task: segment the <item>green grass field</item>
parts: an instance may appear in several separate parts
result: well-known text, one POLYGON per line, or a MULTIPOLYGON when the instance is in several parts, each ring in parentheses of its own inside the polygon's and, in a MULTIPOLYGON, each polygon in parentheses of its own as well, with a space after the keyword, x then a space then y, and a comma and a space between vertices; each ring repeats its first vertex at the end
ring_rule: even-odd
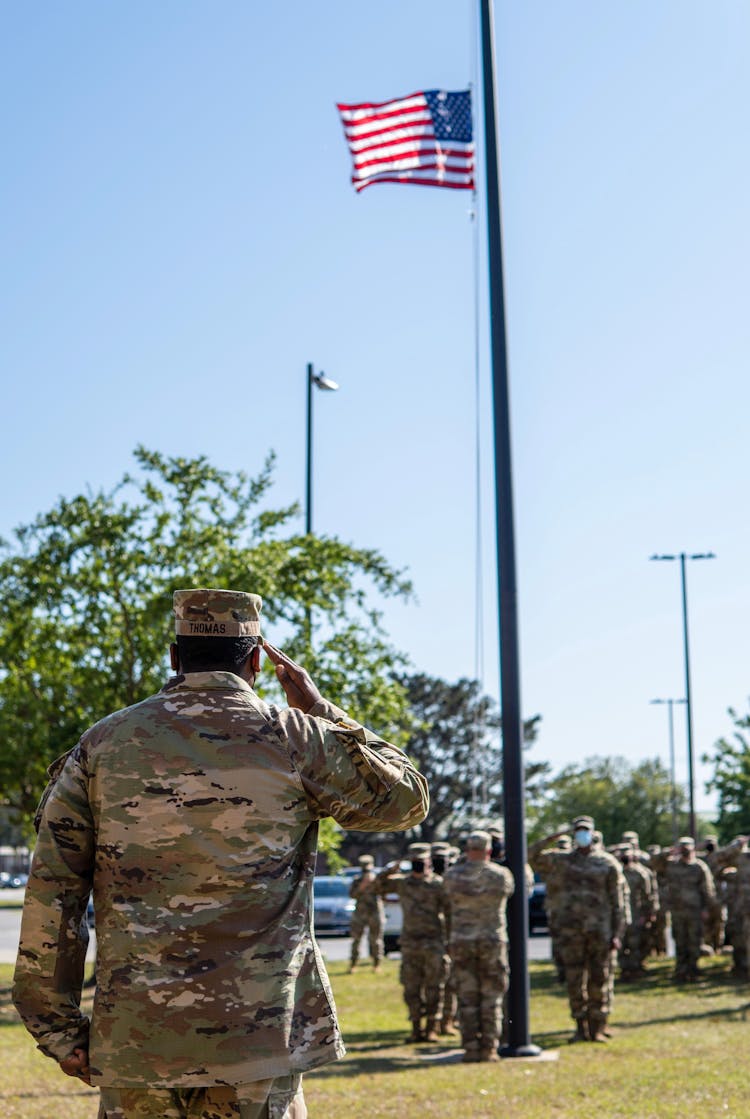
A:
MULTIPOLYGON (((494 1065, 462 1065, 458 1039, 438 1045, 405 1045, 408 1024, 398 982, 398 963, 388 960, 378 976, 367 967, 349 977, 345 963, 332 963, 330 971, 348 1051, 346 1060, 306 1076, 305 1089, 311 1119, 377 1119, 424 1116, 438 1119, 582 1119, 593 1114, 599 1119, 747 1119, 750 1114, 750 1083, 745 1064, 750 1028, 743 1011, 750 999, 750 989, 731 980, 727 957, 703 960, 704 978, 694 987, 675 987, 669 980, 670 964, 652 963, 649 979, 617 990, 612 1024, 614 1036, 608 1045, 566 1045, 571 1029, 566 997, 554 981, 551 964, 532 964, 531 1038, 544 1048, 545 1060, 506 1060, 494 1065)), ((62 1075, 53 1062, 41 1056, 19 1023, 9 1002, 11 967, 0 967, 0 1017, 4 1074, 0 1088, 0 1114, 5 1119, 92 1119, 97 1115, 97 1093, 62 1075)))

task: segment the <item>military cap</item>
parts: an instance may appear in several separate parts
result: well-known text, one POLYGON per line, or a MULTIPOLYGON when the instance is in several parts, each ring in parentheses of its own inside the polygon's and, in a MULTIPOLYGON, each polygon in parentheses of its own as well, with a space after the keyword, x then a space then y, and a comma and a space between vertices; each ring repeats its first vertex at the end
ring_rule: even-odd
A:
POLYGON ((627 830, 622 833, 622 837, 621 837, 623 841, 630 841, 637 845, 639 840, 639 837, 637 832, 633 830, 627 830))
POLYGON ((677 844, 679 846, 688 846, 692 848, 696 846, 693 838, 689 836, 683 836, 678 839, 677 844))
POLYGON ((450 846, 447 842, 441 841, 431 843, 431 852, 434 854, 439 854, 447 857, 450 851, 450 846))
POLYGON ((499 838, 504 839, 505 835, 504 829, 503 825, 499 824, 492 824, 487 827, 487 831, 490 836, 494 836, 499 838))
POLYGON ((573 821, 573 828, 575 829, 580 827, 593 829, 594 825, 594 821, 592 817, 588 815, 583 815, 576 817, 573 821))
POLYGON ((456 846, 450 846, 449 851, 449 858, 450 862, 454 862, 460 857, 461 853, 460 848, 456 846))
POLYGON ((465 844, 467 850, 489 850, 491 847, 491 834, 487 831, 477 830, 472 832, 467 836, 465 844))
POLYGON ((713 843, 716 847, 718 844, 718 836, 714 835, 708 835, 703 838, 704 844, 713 843))
POLYGON ((572 846, 572 842, 571 837, 567 835, 562 835, 564 836, 559 837, 556 845, 558 849, 565 850, 569 850, 572 846))
POLYGON ((430 857, 431 853, 431 845, 427 843, 417 842, 410 844, 407 850, 408 857, 411 859, 424 859, 430 857))
POLYGON ((358 857, 358 863, 362 868, 371 867, 374 865, 374 859, 372 855, 363 854, 358 857))
POLYGON ((178 636, 197 637, 242 637, 247 636, 260 637, 260 615, 263 601, 259 595, 241 591, 203 588, 187 590, 175 590, 173 597, 173 607, 175 618, 175 632, 178 636))

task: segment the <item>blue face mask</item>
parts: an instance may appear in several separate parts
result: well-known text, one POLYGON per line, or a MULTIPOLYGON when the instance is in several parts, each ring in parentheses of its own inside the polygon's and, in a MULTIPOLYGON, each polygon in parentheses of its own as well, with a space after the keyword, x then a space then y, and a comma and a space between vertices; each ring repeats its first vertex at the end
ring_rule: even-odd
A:
POLYGON ((593 834, 591 830, 587 829, 579 829, 575 831, 574 838, 578 847, 587 847, 591 846, 593 838, 593 834))

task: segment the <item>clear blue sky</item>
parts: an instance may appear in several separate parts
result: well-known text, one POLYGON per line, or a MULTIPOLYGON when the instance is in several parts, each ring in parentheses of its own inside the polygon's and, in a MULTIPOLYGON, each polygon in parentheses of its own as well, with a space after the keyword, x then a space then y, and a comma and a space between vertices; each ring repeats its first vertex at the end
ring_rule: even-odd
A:
MULTIPOLYGON (((110 485, 129 465, 135 443, 257 472, 269 447, 279 454, 274 503, 304 497, 304 365, 310 359, 343 387, 316 399, 315 527, 383 552, 413 577, 419 604, 386 606, 388 631, 418 669, 450 678, 474 673, 474 296, 469 193, 386 185, 355 195, 335 101, 383 100, 426 88, 459 89, 476 80, 473 3, 432 0, 271 4, 171 2, 112 4, 5 4, 0 12, 3 173, 1 191, 4 437, 2 533, 84 486, 110 485)), ((544 716, 535 756, 559 766, 598 753, 666 757, 667 715, 648 700, 684 694, 677 566, 647 563, 654 551, 715 551, 719 559, 689 568, 696 750, 699 754, 730 729, 727 706, 746 710, 748 693, 747 496, 749 175, 750 9, 744 2, 510 3, 496 4, 524 712, 544 716)), ((481 304, 481 357, 485 522, 485 687, 497 695, 486 308, 481 304)), ((684 723, 677 718, 678 775, 684 775, 684 723)))

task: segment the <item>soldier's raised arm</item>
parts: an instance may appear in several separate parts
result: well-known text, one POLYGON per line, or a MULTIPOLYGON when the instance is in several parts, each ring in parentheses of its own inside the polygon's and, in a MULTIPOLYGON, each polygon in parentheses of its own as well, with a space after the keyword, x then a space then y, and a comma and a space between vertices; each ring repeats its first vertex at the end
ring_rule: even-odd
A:
POLYGON ((527 854, 528 862, 534 871, 542 873, 549 869, 556 856, 555 851, 546 849, 556 840, 565 835, 569 835, 571 830, 567 827, 536 841, 528 846, 527 854))
POLYGON ((307 672, 274 647, 266 644, 265 649, 276 668, 276 674, 292 706, 278 713, 275 728, 286 744, 293 763, 300 777, 311 809, 320 818, 330 815, 342 828, 363 831, 392 831, 405 830, 421 822, 429 810, 429 795, 426 781, 403 752, 351 718, 338 706, 323 698, 307 672))

